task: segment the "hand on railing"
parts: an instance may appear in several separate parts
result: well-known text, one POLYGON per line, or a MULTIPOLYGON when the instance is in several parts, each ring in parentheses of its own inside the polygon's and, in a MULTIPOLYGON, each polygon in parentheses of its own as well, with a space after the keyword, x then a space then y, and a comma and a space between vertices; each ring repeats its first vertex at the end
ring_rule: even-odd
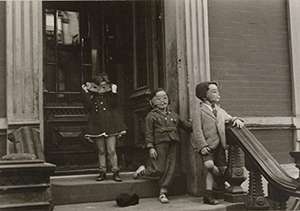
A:
POLYGON ((235 117, 233 118, 232 119, 232 126, 235 127, 241 128, 244 127, 244 122, 240 119, 236 117, 235 117))

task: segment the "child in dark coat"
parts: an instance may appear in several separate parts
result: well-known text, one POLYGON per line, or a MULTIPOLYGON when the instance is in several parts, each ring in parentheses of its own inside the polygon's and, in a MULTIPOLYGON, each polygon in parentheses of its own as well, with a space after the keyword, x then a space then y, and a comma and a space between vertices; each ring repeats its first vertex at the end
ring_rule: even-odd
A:
POLYGON ((85 137, 92 141, 97 145, 98 151, 99 168, 100 172, 99 176, 97 177, 97 181, 103 181, 106 177, 106 151, 112 167, 113 177, 114 180, 119 182, 122 181, 119 175, 119 171, 116 150, 116 142, 118 137, 126 133, 126 127, 121 117, 120 111, 118 106, 117 87, 115 84, 110 83, 108 77, 104 72, 95 78, 93 82, 88 82, 82 85, 82 89, 84 90, 85 99, 87 108, 89 112, 88 117, 88 131, 85 137))
POLYGON ((200 116, 198 120, 199 126, 198 128, 194 130, 194 138, 192 143, 194 148, 196 152, 202 155, 204 166, 207 170, 206 183, 206 189, 204 199, 204 203, 211 204, 218 204, 218 201, 214 198, 212 194, 213 184, 215 181, 215 179, 223 181, 224 186, 224 174, 227 167, 225 152, 226 146, 227 146, 225 136, 225 122, 231 122, 235 126, 241 128, 244 124, 239 118, 230 116, 227 112, 220 107, 219 104, 220 97, 217 83, 212 81, 208 82, 203 82, 197 85, 196 90, 196 96, 201 100, 200 107, 200 116))
POLYGON ((158 89, 153 92, 150 102, 153 108, 146 116, 145 131, 146 146, 149 152, 149 166, 146 167, 142 165, 136 171, 134 177, 143 176, 147 178, 159 178, 160 192, 158 200, 162 203, 168 203, 169 201, 167 197, 168 188, 173 180, 175 172, 177 153, 180 141, 178 133, 178 126, 190 131, 192 127, 190 122, 182 121, 177 114, 168 108, 169 100, 167 93, 162 89, 158 89))

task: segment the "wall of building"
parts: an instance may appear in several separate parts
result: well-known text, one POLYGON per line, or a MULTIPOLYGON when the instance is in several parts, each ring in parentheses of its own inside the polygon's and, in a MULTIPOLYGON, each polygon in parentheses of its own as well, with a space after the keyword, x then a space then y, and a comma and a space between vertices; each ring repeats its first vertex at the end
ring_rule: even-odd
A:
POLYGON ((5 28, 6 24, 5 23, 5 3, 6 2, 2 1, 0 3, 0 38, 1 36, 0 43, 0 118, 2 118, 6 117, 6 80, 5 82, 6 77, 5 72, 6 74, 6 51, 5 36, 6 38, 5 28))
MULTIPOLYGON (((289 40, 287 10, 287 4, 286 0, 257 0, 249 1, 227 0, 210 0, 208 3, 208 10, 210 49, 211 78, 220 82, 221 87, 222 105, 230 114, 246 117, 272 117, 271 125, 277 117, 289 117, 293 114, 292 105, 292 91, 291 74, 289 50, 289 40)), ((266 146, 281 162, 285 163, 290 161, 288 152, 293 150, 293 130, 289 129, 280 130, 280 128, 273 130, 266 128, 263 130, 252 130, 266 146)))
POLYGON ((5 20, 5 3, 4 1, 0 1, 0 51, 0 157, 6 154, 6 44, 5 40, 6 36, 5 25, 6 27, 5 20))

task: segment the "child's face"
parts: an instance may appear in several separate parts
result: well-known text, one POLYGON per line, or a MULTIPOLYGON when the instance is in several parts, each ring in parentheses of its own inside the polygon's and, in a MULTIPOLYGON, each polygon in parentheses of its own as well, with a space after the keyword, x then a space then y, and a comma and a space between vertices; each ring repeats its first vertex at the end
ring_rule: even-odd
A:
POLYGON ((209 88, 207 92, 207 100, 211 103, 218 103, 220 100, 220 96, 218 88, 215 84, 210 84, 208 88, 209 88))
POLYGON ((166 109, 169 103, 169 100, 167 95, 165 91, 159 91, 159 93, 158 91, 154 97, 153 96, 152 102, 154 106, 159 108, 160 109, 166 109))

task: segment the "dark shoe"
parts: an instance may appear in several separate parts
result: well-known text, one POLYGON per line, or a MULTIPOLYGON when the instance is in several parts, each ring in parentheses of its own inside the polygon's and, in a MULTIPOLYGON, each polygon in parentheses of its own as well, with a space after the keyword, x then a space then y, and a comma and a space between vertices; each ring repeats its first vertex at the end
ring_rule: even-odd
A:
POLYGON ((96 181, 102 181, 106 179, 106 173, 105 172, 101 172, 97 178, 96 177, 96 181))
POLYGON ((219 204, 219 201, 215 199, 214 198, 209 196, 205 196, 203 199, 203 202, 206 204, 215 205, 219 204))
POLYGON ((119 172, 115 172, 114 174, 113 172, 113 180, 115 180, 117 182, 121 182, 122 180, 120 177, 119 172))

